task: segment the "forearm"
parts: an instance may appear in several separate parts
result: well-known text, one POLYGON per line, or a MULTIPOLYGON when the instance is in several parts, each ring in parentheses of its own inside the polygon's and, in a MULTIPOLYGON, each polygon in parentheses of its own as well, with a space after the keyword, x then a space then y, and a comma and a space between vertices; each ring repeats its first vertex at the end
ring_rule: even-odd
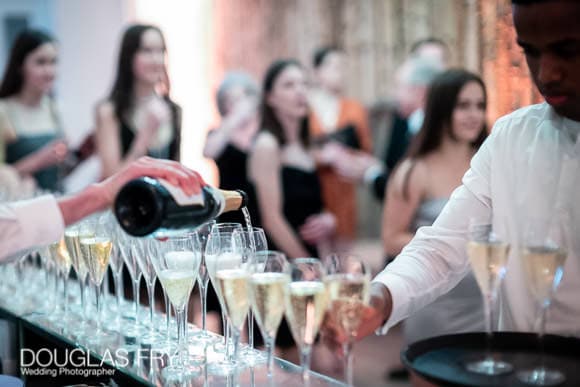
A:
POLYGON ((93 184, 77 194, 65 197, 58 200, 58 205, 61 211, 64 222, 66 226, 70 225, 91 214, 105 209, 110 205, 112 198, 108 198, 98 184, 93 184))
POLYGON ((307 257, 310 255, 306 250, 304 246, 296 234, 292 230, 286 221, 280 217, 272 217, 269 219, 264 219, 264 227, 279 249, 286 253, 289 258, 307 257))
POLYGON ((43 168, 37 154, 34 153, 26 156, 12 164, 12 166, 19 174, 24 175, 29 175, 34 173, 43 168))
POLYGON ((229 142, 230 136, 230 130, 227 125, 223 124, 220 128, 213 130, 211 134, 208 135, 205 146, 203 152, 204 157, 214 159, 218 158, 224 150, 229 142))

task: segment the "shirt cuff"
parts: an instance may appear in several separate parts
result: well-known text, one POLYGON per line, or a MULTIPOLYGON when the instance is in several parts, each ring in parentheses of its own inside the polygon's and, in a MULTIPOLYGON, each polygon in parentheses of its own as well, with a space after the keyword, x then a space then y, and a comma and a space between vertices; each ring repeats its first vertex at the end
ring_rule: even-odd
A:
POLYGON ((24 241, 28 241, 27 246, 21 246, 25 249, 31 247, 44 246, 59 240, 64 233, 65 224, 62 214, 55 198, 51 195, 46 195, 33 199, 15 203, 11 206, 19 222, 24 241))
POLYGON ((387 272, 386 270, 378 274, 372 282, 379 283, 387 287, 391 295, 392 307, 391 314, 383 326, 377 329, 376 333, 382 335, 387 334, 388 330, 402 320, 406 315, 407 308, 410 302, 410 298, 409 293, 406 289, 405 281, 395 274, 387 272))
POLYGON ((368 168, 365 172, 363 178, 364 184, 368 185, 372 184, 378 176, 380 176, 384 171, 384 167, 379 164, 375 164, 368 168))

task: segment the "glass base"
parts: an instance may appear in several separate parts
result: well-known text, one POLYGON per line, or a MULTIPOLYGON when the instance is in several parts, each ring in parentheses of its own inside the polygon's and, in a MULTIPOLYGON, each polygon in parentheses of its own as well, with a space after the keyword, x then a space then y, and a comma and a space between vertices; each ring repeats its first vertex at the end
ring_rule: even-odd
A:
POLYGON ((160 375, 160 379, 163 385, 173 386, 177 386, 186 385, 188 381, 197 377, 201 374, 201 368, 198 367, 168 366, 161 371, 160 375))
POLYGON ((263 364, 267 363, 268 358, 266 353, 256 350, 246 345, 241 351, 240 355, 243 362, 250 366, 254 366, 259 364, 263 364))
POLYGON ((228 375, 233 374, 245 366, 245 363, 238 361, 228 362, 230 361, 222 361, 218 362, 207 363, 207 368, 207 372, 212 375, 228 375))
POLYGON ((479 374, 488 375, 492 376, 497 375, 505 374, 510 372, 513 370, 513 366, 508 363, 491 359, 485 359, 480 361, 469 363, 466 365, 466 369, 471 372, 479 374))
POLYGON ((538 386, 556 386, 562 384, 566 380, 564 374, 559 371, 546 368, 542 367, 531 370, 519 372, 518 375, 518 379, 524 383, 531 385, 538 386))
POLYGON ((189 336, 188 342, 193 345, 206 347, 213 344, 217 343, 219 341, 224 340, 219 336, 210 334, 207 332, 200 330, 189 336))

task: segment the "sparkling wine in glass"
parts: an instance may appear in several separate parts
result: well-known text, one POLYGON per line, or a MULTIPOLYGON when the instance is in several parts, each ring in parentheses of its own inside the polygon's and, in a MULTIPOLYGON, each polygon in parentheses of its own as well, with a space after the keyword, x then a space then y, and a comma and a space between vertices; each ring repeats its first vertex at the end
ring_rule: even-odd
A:
POLYGON ((291 280, 288 285, 285 298, 286 308, 285 314, 293 337, 299 349, 303 380, 304 384, 308 383, 310 373, 311 353, 325 313, 327 304, 326 288, 323 281, 325 274, 324 267, 318 258, 298 258, 293 260, 290 265, 291 280))
MULTIPOLYGON (((64 236, 49 246, 49 252, 55 264, 57 276, 56 279, 61 281, 63 285, 62 308, 62 315, 55 316, 60 322, 62 328, 66 328, 68 320, 68 279, 72 263, 70 255, 65 243, 64 236)), ((59 287, 57 282, 55 285, 55 296, 58 300, 58 291, 59 287)))
POLYGON ((537 328, 539 339, 539 348, 541 359, 540 365, 531 370, 525 370, 518 373, 518 378, 524 383, 535 386, 555 386, 563 383, 566 379, 564 374, 560 370, 547 368, 545 362, 543 342, 546 326, 547 312, 556 291, 564 275, 564 270, 570 239, 567 234, 569 229, 568 218, 564 215, 554 217, 527 219, 520 254, 521 262, 524 268, 525 277, 531 294, 538 305, 539 315, 537 319, 537 328))
POLYGON ((88 275, 88 268, 81 252, 80 245, 80 240, 83 238, 95 237, 87 230, 81 228, 82 222, 68 227, 66 228, 64 236, 66 246, 72 261, 72 265, 75 271, 80 290, 80 323, 78 324, 70 330, 71 334, 76 337, 78 342, 81 342, 84 338, 86 334, 86 319, 87 315, 86 311, 87 303, 87 294, 86 282, 88 275))
MULTIPOLYGON (((266 236, 263 228, 253 227, 251 225, 240 230, 234 231, 240 236, 242 256, 242 260, 249 263, 253 262, 256 253, 265 251, 268 249, 266 236)), ((267 357, 263 355, 263 353, 254 349, 254 319, 253 310, 251 307, 248 312, 248 319, 247 323, 248 327, 248 346, 243 348, 242 355, 244 362, 250 365, 256 365, 262 363, 267 362, 267 357)))
POLYGON ((242 253, 239 251, 240 245, 234 246, 233 241, 233 233, 237 230, 242 231, 242 226, 238 223, 218 223, 213 226, 207 241, 205 252, 206 269, 212 285, 219 300, 222 318, 224 340, 215 344, 214 347, 215 352, 226 354, 229 344, 228 323, 226 318, 220 291, 216 278, 217 264, 217 260, 231 260, 232 267, 242 260, 242 253))
POLYGON ((95 319, 96 325, 96 329, 88 338, 88 344, 100 346, 104 341, 111 337, 102 328, 102 310, 103 294, 102 283, 108 267, 112 248, 112 242, 108 230, 106 218, 98 216, 85 220, 80 226, 83 235, 93 235, 80 238, 80 251, 87 265, 90 280, 94 287, 96 298, 96 314, 95 319))
POLYGON ((283 253, 275 251, 258 251, 254 255, 250 264, 250 284, 251 306, 263 337, 268 353, 267 361, 268 367, 268 376, 272 376, 275 344, 276 335, 280 324, 284 315, 287 288, 290 281, 290 267, 285 255, 283 253))
POLYGON ((328 307, 327 311, 329 320, 335 325, 345 332, 348 338, 347 342, 343 344, 345 379, 348 385, 353 386, 353 364, 352 349, 364 309, 368 306, 370 297, 369 293, 370 285, 370 271, 367 265, 358 256, 347 254, 332 254, 326 258, 325 263, 326 274, 324 281, 328 298, 328 307))
POLYGON ((194 250, 190 236, 186 234, 172 235, 157 239, 151 246, 155 249, 155 253, 151 254, 151 258, 161 284, 167 295, 176 313, 177 323, 177 352, 170 365, 162 371, 164 378, 172 380, 186 375, 193 376, 199 374, 199 368, 188 365, 188 357, 186 337, 187 322, 186 309, 193 288, 197 279, 200 262, 200 253, 194 250))
POLYGON ((513 371, 513 366, 507 362, 494 359, 492 355, 491 346, 493 327, 498 318, 492 314, 496 309, 496 304, 500 285, 506 273, 510 246, 493 231, 492 226, 487 219, 471 219, 469 227, 469 240, 467 244, 467 253, 471 267, 481 291, 483 299, 486 331, 486 353, 483 359, 465 364, 468 370, 475 373, 492 376, 507 373, 513 371))

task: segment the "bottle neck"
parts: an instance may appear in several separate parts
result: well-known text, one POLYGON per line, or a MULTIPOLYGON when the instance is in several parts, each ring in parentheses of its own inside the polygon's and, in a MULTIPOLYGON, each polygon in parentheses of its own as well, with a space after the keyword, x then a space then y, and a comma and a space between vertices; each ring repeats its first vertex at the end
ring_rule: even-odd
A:
POLYGON ((246 205, 246 194, 242 191, 218 190, 223 197, 224 202, 223 203, 221 213, 227 212, 234 211, 238 210, 246 205))

